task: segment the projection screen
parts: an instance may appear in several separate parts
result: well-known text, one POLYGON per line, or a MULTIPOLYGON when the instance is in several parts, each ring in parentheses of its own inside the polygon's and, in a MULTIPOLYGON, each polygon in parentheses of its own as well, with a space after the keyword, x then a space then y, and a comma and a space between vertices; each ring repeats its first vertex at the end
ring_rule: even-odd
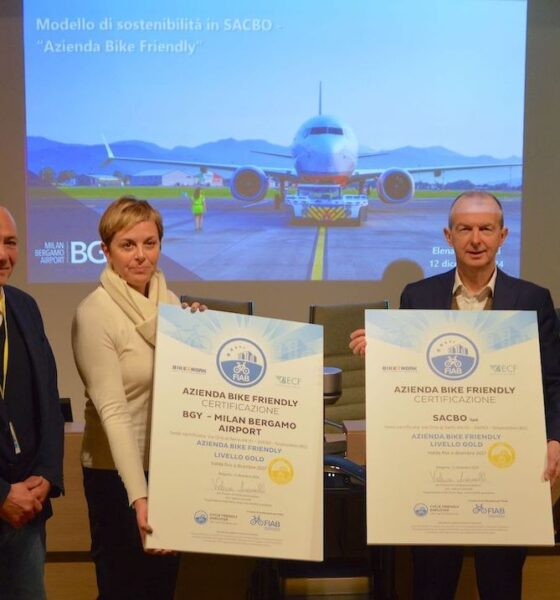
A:
POLYGON ((54 0, 48 3, 24 1, 25 76, 27 132, 27 236, 28 278, 31 283, 96 281, 104 262, 97 231, 99 216, 110 202, 124 193, 147 199, 164 215, 165 233, 161 265, 169 279, 214 281, 271 280, 380 280, 390 265, 403 259, 416 263, 427 277, 454 267, 452 251, 442 242, 441 228, 454 195, 465 188, 489 188, 502 199, 511 235, 497 261, 509 274, 519 275, 522 196, 523 120, 527 5, 525 1, 469 0, 351 0, 347 2, 217 2, 148 1, 77 3, 54 0), (192 199, 198 187, 207 204, 202 229, 195 230, 192 199))

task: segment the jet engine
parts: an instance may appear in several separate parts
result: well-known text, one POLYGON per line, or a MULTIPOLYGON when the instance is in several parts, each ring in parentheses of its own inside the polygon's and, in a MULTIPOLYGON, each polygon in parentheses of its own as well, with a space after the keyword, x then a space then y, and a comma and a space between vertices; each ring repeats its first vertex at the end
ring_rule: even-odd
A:
POLYGON ((376 185, 379 196, 383 202, 391 204, 401 204, 409 201, 414 197, 415 189, 414 181, 411 175, 406 170, 395 168, 391 168, 382 173, 378 179, 376 185))
POLYGON ((265 174, 260 168, 251 166, 238 168, 232 176, 230 186, 231 191, 234 197, 240 200, 249 201, 258 201, 264 198, 269 186, 268 179, 265 174))

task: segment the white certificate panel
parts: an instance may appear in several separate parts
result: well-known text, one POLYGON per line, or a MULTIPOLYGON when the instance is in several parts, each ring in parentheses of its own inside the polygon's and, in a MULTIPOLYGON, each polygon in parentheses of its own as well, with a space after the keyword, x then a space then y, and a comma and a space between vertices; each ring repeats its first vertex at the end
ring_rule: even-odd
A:
POLYGON ((395 311, 366 311, 367 354, 366 358, 367 434, 367 506, 368 544, 388 544, 550 545, 554 544, 549 484, 543 480, 546 457, 546 438, 537 322, 535 312, 493 311, 395 311))
POLYGON ((222 554, 309 560, 323 560, 323 469, 322 464, 323 400, 322 395, 323 331, 321 326, 213 311, 193 313, 177 307, 162 305, 159 312, 151 438, 149 489, 149 521, 154 531, 148 542, 149 547, 222 554))

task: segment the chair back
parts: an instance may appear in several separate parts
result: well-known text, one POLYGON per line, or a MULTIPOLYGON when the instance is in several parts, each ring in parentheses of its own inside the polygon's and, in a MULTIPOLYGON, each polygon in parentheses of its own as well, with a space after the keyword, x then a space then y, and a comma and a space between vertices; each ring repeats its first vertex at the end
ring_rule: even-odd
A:
POLYGON ((389 304, 387 300, 350 304, 328 305, 316 305, 310 306, 310 322, 323 325, 324 329, 324 366, 334 366, 342 369, 342 396, 335 404, 326 407, 326 418, 339 422, 346 419, 365 419, 365 361, 363 357, 353 355, 348 346, 350 333, 354 330, 365 327, 364 312, 370 309, 389 309, 389 304))
POLYGON ((199 302, 205 305, 210 309, 224 312, 228 312, 247 315, 254 315, 254 305, 253 301, 242 301, 221 299, 190 295, 181 295, 180 298, 181 302, 185 302, 190 305, 194 302, 199 302))

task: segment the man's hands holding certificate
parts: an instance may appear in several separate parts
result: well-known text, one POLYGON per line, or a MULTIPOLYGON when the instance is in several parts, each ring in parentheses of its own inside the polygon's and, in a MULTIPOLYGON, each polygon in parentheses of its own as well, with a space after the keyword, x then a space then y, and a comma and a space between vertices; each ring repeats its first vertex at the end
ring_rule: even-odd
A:
POLYGON ((366 348, 366 344, 365 329, 359 329, 354 331, 350 335, 350 340, 349 347, 355 355, 365 356, 366 348))
POLYGON ((550 440, 547 445, 547 465, 543 476, 546 481, 550 481, 551 488, 560 478, 560 442, 556 440, 550 440))

